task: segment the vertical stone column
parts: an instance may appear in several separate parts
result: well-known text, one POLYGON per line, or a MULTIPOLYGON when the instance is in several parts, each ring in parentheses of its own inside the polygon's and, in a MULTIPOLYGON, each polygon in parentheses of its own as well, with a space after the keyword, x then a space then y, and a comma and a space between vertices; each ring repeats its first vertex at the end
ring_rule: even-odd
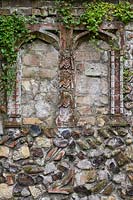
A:
POLYGON ((115 75, 114 73, 115 77, 115 89, 114 98, 115 104, 115 108, 114 110, 115 114, 120 114, 120 106, 121 108, 120 101, 120 53, 119 51, 115 51, 115 75))
POLYGON ((121 97, 122 89, 122 83, 121 85, 122 78, 121 80, 122 73, 120 67, 120 51, 111 51, 111 113, 114 114, 120 114, 122 111, 122 95, 121 97))
POLYGON ((114 51, 111 51, 111 114, 114 114, 115 112, 115 101, 114 97, 115 93, 115 62, 114 51))
POLYGON ((16 82, 15 89, 12 95, 12 96, 9 97, 7 107, 7 113, 9 117, 9 121, 14 122, 14 123, 21 122, 21 77, 22 75, 21 64, 19 60, 20 54, 18 54, 18 64, 16 72, 16 82))
POLYGON ((74 60, 72 48, 72 40, 73 30, 66 30, 62 25, 60 28, 60 48, 59 67, 59 111, 58 115, 56 119, 56 123, 58 127, 73 127, 75 123, 75 118, 74 114, 75 104, 74 94, 75 88, 75 73, 74 60))
POLYGON ((123 63, 123 54, 125 42, 124 34, 124 30, 123 25, 120 24, 119 26, 119 30, 117 34, 118 34, 119 38, 119 50, 112 50, 111 53, 111 113, 114 114, 118 114, 118 115, 123 113, 123 63))

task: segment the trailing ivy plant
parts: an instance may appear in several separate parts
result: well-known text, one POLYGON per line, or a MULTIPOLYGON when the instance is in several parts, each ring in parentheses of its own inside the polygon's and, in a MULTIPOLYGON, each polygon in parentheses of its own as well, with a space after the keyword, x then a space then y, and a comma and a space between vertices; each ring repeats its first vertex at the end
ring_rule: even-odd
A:
POLYGON ((25 38, 28 33, 28 29, 26 28, 26 24, 25 17, 21 16, 13 15, 9 16, 0 16, 0 53, 2 57, 3 62, 2 66, 0 79, 1 89, 4 89, 6 95, 11 95, 12 92, 15 85, 16 75, 16 70, 15 63, 17 59, 17 44, 21 38, 25 38))
POLYGON ((57 13, 58 15, 57 19, 59 22, 63 22, 63 24, 67 27, 65 28, 70 28, 72 26, 79 25, 80 23, 80 18, 76 18, 73 14, 73 1, 71 0, 66 1, 64 0, 60 1, 62 0, 56 0, 57 13))
POLYGON ((73 14, 73 9, 75 1, 73 0, 67 0, 69 1, 63 0, 56 0, 57 10, 58 15, 59 17, 59 21, 60 21, 68 28, 70 28, 72 26, 81 25, 85 25, 86 29, 92 32, 95 37, 96 35, 97 37, 99 28, 103 21, 113 21, 114 19, 122 22, 126 24, 133 18, 133 13, 131 9, 131 4, 128 2, 121 2, 117 4, 109 3, 101 1, 94 1, 90 3, 83 3, 82 6, 84 8, 84 12, 79 17, 75 17, 74 12, 73 14))

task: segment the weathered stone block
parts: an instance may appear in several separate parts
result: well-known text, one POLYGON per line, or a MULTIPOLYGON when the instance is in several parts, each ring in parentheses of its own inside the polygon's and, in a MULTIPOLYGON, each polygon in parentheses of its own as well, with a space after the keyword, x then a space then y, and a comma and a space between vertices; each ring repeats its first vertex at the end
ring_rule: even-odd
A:
POLYGON ((83 126, 87 124, 91 126, 94 126, 96 122, 96 120, 95 116, 93 117, 94 116, 88 117, 81 116, 78 121, 77 126, 83 126))
POLYGON ((95 77, 107 76, 108 70, 107 71, 107 66, 103 64, 99 63, 91 63, 87 62, 89 63, 85 63, 85 74, 86 76, 95 77))
POLYGON ((29 148, 26 144, 22 146, 18 149, 19 150, 14 151, 13 156, 13 158, 16 162, 16 160, 25 159, 30 157, 30 153, 29 148))
POLYGON ((9 148, 5 146, 0 146, 0 157, 3 157, 8 158, 9 154, 9 148))
POLYGON ((34 78, 38 76, 38 71, 40 70, 36 67, 28 67, 24 66, 22 71, 23 75, 23 77, 28 78, 34 78))
POLYGON ((90 170, 92 169, 88 170, 84 170, 83 172, 83 169, 81 173, 77 173, 75 179, 76 177, 76 181, 77 185, 82 185, 86 183, 91 183, 95 181, 97 176, 97 174, 95 170, 90 170))
POLYGON ((76 56, 76 61, 82 61, 80 60, 87 61, 99 61, 100 59, 100 53, 88 51, 89 52, 85 51, 77 51, 76 54, 75 58, 76 56))
POLYGON ((3 200, 7 199, 11 199, 13 194, 12 195, 13 191, 13 186, 8 186, 7 184, 3 183, 1 184, 0 185, 0 199, 3 200))
POLYGON ((34 199, 38 198, 45 190, 45 189, 42 185, 39 185, 35 186, 29 186, 29 189, 34 199))
POLYGON ((100 84, 101 80, 100 78, 92 77, 93 78, 86 77, 82 75, 81 77, 81 75, 77 75, 76 80, 76 90, 77 92, 82 94, 84 93, 90 95, 95 95, 99 96, 101 88, 100 90, 100 84), (96 83, 98 84, 95 84, 96 83))
POLYGON ((27 92, 30 91, 31 91, 31 87, 30 80, 23 80, 22 82, 22 86, 23 90, 27 92))
POLYGON ((56 11, 57 12, 55 8, 53 7, 49 7, 48 12, 49 15, 56 15, 56 11))
POLYGON ((45 137, 37 137, 35 141, 37 145, 37 146, 45 148, 50 148, 51 144, 52 141, 49 139, 45 137))
POLYGON ((24 64, 27 66, 39 66, 40 64, 40 59, 39 55, 27 54, 26 54, 23 59, 24 64))
POLYGON ((57 77, 57 73, 56 70, 53 70, 42 68, 39 70, 38 76, 39 74, 40 78, 44 78, 51 79, 55 77, 56 75, 57 77))
POLYGON ((28 125, 41 124, 44 122, 37 118, 23 118, 23 123, 24 125, 28 125))

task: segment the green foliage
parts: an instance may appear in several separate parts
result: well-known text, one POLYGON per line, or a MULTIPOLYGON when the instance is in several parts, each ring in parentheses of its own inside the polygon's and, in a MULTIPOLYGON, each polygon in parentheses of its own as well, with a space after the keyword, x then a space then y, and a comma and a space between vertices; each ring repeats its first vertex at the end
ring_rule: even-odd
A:
POLYGON ((3 88, 6 92, 7 95, 10 95, 12 92, 14 85, 15 85, 16 71, 15 63, 17 58, 17 44, 22 37, 24 38, 28 32, 27 28, 26 27, 25 18, 22 16, 13 15, 11 16, 0 16, 0 53, 2 56, 2 60, 4 60, 4 64, 2 64, 2 72, 0 80, 3 88))
POLYGON ((1 47, 0 52, 5 60, 8 64, 12 64, 16 61, 17 55, 17 50, 16 52, 17 47, 16 45, 19 40, 27 34, 27 29, 25 25, 25 18, 22 16, 13 15, 11 16, 0 16, 0 45, 1 47))
POLYGON ((117 18, 119 20, 126 24, 130 21, 133 20, 133 11, 131 9, 131 4, 128 2, 120 2, 119 4, 115 6, 115 13, 114 11, 113 16, 117 18))
POLYGON ((117 4, 109 3, 101 1, 94 2, 88 3, 83 3, 82 6, 84 8, 84 12, 79 17, 75 17, 73 10, 73 0, 66 1, 64 0, 56 0, 57 8, 57 12, 59 16, 60 21, 64 24, 65 24, 67 28, 70 28, 72 26, 81 25, 85 25, 86 28, 93 33, 94 36, 98 35, 98 32, 99 28, 103 21, 109 21, 118 20, 126 24, 132 19, 133 12, 132 12, 131 8, 131 4, 128 2, 121 2, 117 4))
POLYGON ((128 83, 130 80, 132 76, 133 78, 133 70, 132 72, 129 68, 125 68, 123 71, 123 79, 124 85, 123 83, 124 88, 123 86, 123 91, 124 95, 125 95, 128 88, 128 83))
POLYGON ((66 28, 70 28, 70 26, 80 25, 78 24, 80 24, 79 19, 79 18, 74 17, 73 12, 72 14, 73 10, 72 1, 68 0, 67 3, 65 0, 59 1, 61 0, 56 0, 57 11, 58 15, 58 20, 59 22, 63 22, 64 25, 65 23, 66 28))
POLYGON ((82 14, 81 18, 81 22, 85 25, 88 30, 92 32, 96 35, 98 35, 98 30, 100 25, 102 24, 103 20, 107 20, 112 21, 112 15, 115 9, 115 5, 110 3, 100 2, 101 3, 97 2, 99 3, 94 3, 86 4, 85 7, 86 8, 84 13, 82 14))

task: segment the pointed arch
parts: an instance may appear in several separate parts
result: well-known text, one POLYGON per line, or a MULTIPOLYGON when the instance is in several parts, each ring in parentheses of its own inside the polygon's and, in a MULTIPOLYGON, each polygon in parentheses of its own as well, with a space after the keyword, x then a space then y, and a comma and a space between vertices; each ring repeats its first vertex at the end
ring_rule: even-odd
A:
POLYGON ((56 49, 59 49, 59 37, 53 33, 45 30, 44 31, 36 30, 32 32, 27 35, 27 37, 21 39, 17 44, 18 49, 21 48, 22 45, 27 42, 33 39, 39 39, 43 41, 53 45, 56 49))

